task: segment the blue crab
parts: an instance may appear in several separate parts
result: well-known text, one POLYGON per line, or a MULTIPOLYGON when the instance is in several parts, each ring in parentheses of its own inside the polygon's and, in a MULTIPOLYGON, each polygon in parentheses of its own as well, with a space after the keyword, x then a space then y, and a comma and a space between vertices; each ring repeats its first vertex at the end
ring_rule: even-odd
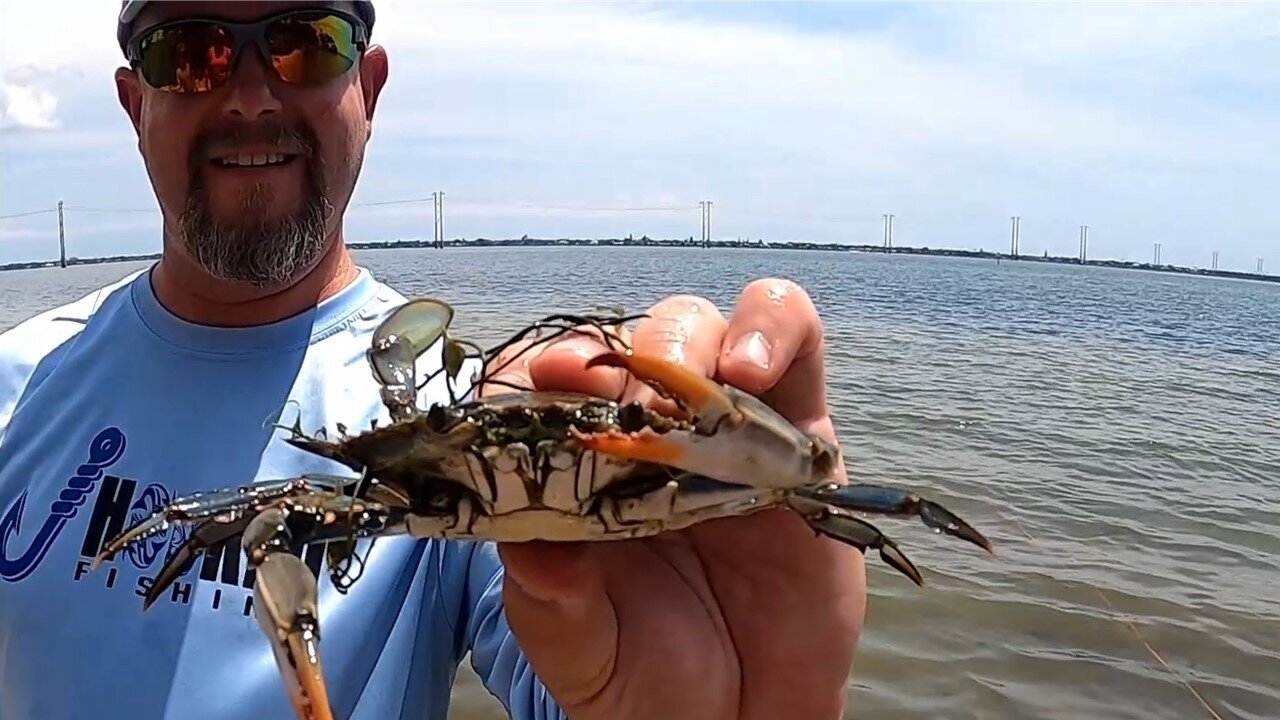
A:
MULTIPOLYGON (((875 548, 883 561, 920 585, 923 577, 894 541, 856 514, 915 515, 928 526, 993 552, 990 542, 966 522, 936 503, 900 488, 833 482, 839 449, 823 437, 800 431, 757 398, 693 373, 678 365, 615 346, 588 365, 624 368, 673 402, 675 412, 573 393, 522 390, 423 408, 417 406, 416 360, 433 347, 443 354, 442 370, 455 382, 474 345, 448 336, 454 309, 442 301, 422 297, 400 307, 378 328, 367 356, 392 422, 351 436, 340 426, 341 437, 307 436, 295 425, 287 443, 348 466, 359 476, 306 475, 180 498, 107 543, 97 562, 176 523, 194 526, 188 542, 169 559, 147 596, 144 608, 160 596, 194 554, 239 534, 249 563, 256 568, 255 608, 300 719, 331 720, 321 662, 317 579, 299 557, 307 543, 328 542, 329 577, 339 590, 357 539, 391 535, 497 541, 613 541, 651 536, 713 519, 780 507, 795 511, 817 532, 866 551, 875 548)), ((494 350, 480 352, 487 365, 516 340, 540 329, 566 330, 632 319, 561 315, 542 319, 494 350)))

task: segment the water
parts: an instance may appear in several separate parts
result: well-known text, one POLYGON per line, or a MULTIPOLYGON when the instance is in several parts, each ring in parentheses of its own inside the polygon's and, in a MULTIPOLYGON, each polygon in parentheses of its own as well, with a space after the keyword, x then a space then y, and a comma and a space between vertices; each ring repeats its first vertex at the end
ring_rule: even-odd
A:
MULTIPOLYGON (((914 523, 882 522, 921 568, 929 585, 921 591, 875 559, 868 564, 871 599, 850 693, 849 718, 1097 718, 1147 720, 1210 717, 1186 682, 1222 717, 1256 720, 1280 717, 1280 364, 1280 285, 1094 268, 936 258, 781 251, 531 248, 362 252, 358 259, 403 293, 440 295, 456 305, 462 330, 479 341, 496 341, 536 313, 620 304, 633 312, 672 292, 703 293, 728 313, 737 288, 756 277, 781 274, 808 288, 826 321, 832 412, 850 465, 859 478, 910 486, 945 503, 987 533, 1000 552, 994 559, 914 523)), ((141 264, 0 273, 0 329, 119 277, 141 264)), ((471 720, 504 716, 469 672, 455 691, 455 716, 471 720)))

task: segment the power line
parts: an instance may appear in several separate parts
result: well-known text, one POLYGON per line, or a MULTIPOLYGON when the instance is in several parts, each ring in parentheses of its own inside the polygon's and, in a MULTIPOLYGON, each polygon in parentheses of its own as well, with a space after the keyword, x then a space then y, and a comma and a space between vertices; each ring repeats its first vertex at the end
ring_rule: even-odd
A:
POLYGON ((107 208, 76 206, 68 205, 63 209, 70 211, 90 213, 155 213, 159 210, 155 208, 144 209, 140 208, 107 208))
POLYGON ((423 198, 413 198, 397 200, 384 201, 361 203, 354 203, 351 207, 366 207, 405 204, 412 204, 421 203, 434 200, 434 195, 423 198))
POLYGON ((24 217, 45 214, 53 213, 58 211, 56 207, 47 209, 30 211, 0 216, 0 220, 4 220, 24 217))

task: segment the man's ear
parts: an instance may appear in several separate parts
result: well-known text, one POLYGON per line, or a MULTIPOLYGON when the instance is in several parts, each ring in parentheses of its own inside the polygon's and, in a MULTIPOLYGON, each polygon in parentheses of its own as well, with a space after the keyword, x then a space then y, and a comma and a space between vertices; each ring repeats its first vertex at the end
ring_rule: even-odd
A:
POLYGON ((142 107, 142 90, 139 78, 131 68, 121 67, 116 70, 115 75, 118 97, 122 107, 129 116, 136 133, 140 135, 140 127, 142 107))
POLYGON ((384 47, 377 45, 371 45, 361 58, 360 75, 360 82, 364 100, 366 116, 366 122, 371 124, 379 97, 388 77, 388 59, 384 47))

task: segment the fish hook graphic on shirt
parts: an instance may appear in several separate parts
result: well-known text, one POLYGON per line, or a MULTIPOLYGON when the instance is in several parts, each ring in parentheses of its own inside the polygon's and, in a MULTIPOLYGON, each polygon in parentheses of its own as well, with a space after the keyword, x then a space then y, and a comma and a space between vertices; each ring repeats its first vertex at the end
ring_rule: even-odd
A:
POLYGON ((119 428, 112 426, 100 431, 90 443, 88 460, 77 468, 75 475, 68 479, 57 500, 51 503, 48 515, 24 552, 11 554, 11 543, 20 529, 28 491, 23 491, 0 520, 0 578, 10 582, 21 581, 37 568, 67 523, 76 516, 87 497, 104 475, 104 471, 118 461, 125 450, 126 438, 119 428))

